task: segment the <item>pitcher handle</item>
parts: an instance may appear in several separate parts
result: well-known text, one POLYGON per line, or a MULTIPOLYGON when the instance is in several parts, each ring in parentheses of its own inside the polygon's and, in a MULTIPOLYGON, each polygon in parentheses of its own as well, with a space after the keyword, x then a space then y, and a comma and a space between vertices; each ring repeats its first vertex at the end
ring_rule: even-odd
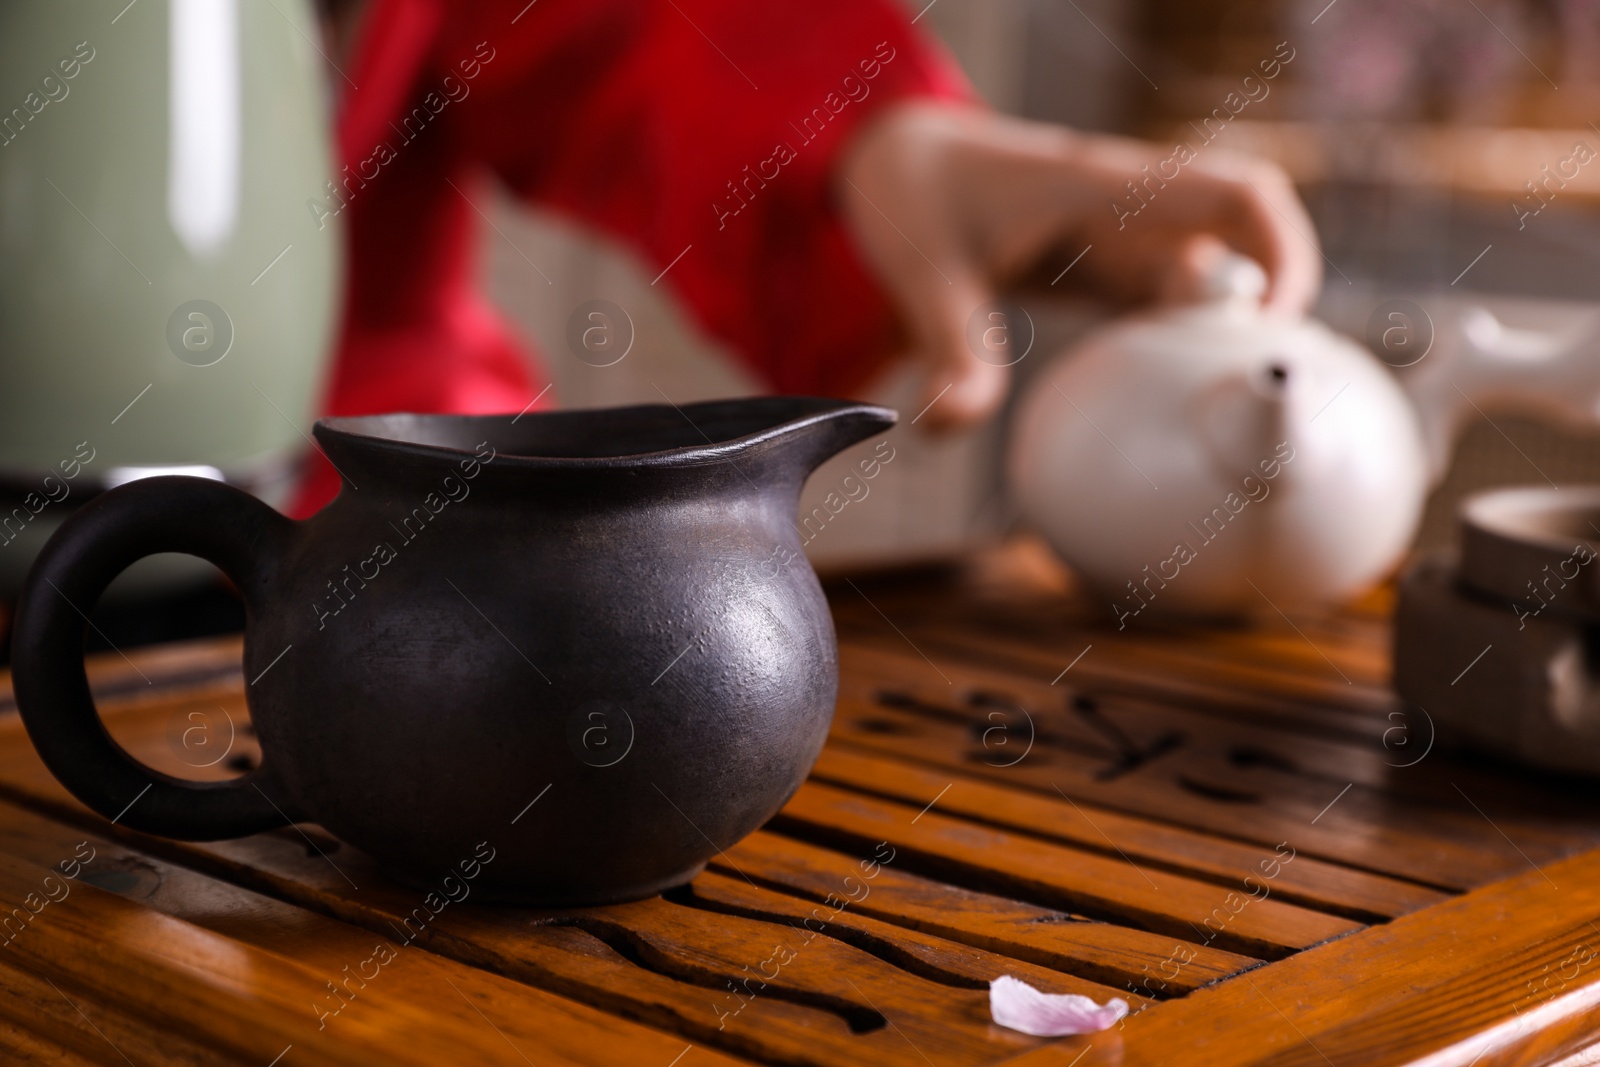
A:
POLYGON ((184 840, 209 840, 247 835, 293 822, 287 798, 272 799, 261 787, 269 782, 264 766, 238 779, 209 783, 172 777, 138 762, 110 736, 100 719, 88 686, 83 657, 90 612, 109 583, 136 560, 153 553, 176 552, 197 556, 219 567, 241 590, 249 620, 261 611, 263 567, 277 558, 276 547, 295 524, 254 497, 219 482, 184 475, 142 479, 99 495, 62 524, 31 567, 20 598, 12 647, 14 693, 25 729, 46 766, 74 796, 104 817, 138 830, 184 840))

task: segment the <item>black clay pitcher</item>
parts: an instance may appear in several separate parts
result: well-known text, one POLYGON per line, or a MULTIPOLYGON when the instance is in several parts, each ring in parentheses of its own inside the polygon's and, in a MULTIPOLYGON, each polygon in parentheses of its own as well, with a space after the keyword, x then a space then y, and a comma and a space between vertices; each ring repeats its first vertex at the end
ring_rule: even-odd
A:
POLYGON ((49 769, 86 805, 135 829, 188 840, 241 836, 296 821, 316 822, 419 885, 470 868, 481 897, 532 904, 589 904, 639 898, 691 879, 710 858, 768 820, 798 787, 822 747, 837 694, 837 651, 829 612, 794 525, 800 486, 821 461, 893 424, 888 409, 821 399, 763 399, 490 417, 400 415, 320 421, 314 434, 344 479, 339 498, 312 519, 296 523, 224 484, 186 477, 149 478, 105 493, 64 524, 34 565, 20 603, 13 648, 15 694, 29 735, 49 769), (249 615, 243 654, 247 700, 264 756, 260 768, 235 781, 208 784, 174 779, 135 762, 100 725, 83 670, 85 616, 109 582, 138 557, 177 551, 211 560, 239 586, 249 615))

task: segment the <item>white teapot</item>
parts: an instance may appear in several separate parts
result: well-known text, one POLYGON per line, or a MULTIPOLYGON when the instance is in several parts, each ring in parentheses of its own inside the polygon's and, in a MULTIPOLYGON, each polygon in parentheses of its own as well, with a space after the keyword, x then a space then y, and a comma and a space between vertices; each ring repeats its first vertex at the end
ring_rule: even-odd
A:
POLYGON ((1301 610, 1345 599, 1387 575, 1414 536, 1429 485, 1429 463, 1417 415, 1392 373, 1364 347, 1311 319, 1291 320, 1262 313, 1265 273, 1251 260, 1232 255, 1212 276, 1206 303, 1121 320, 1097 332, 1040 374, 1022 399, 1010 446, 1009 477, 1022 509, 1091 589, 1107 598, 1121 628, 1140 615, 1170 614, 1222 618, 1301 610))

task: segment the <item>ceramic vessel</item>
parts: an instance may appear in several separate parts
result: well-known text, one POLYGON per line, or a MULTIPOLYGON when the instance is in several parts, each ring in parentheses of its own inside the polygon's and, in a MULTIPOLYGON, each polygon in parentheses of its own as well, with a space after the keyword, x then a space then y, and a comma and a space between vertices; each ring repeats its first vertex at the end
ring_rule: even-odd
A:
POLYGON ((1549 488, 1543 486, 1492 490, 1473 494, 1460 507, 1462 549, 1459 569, 1462 581, 1486 597, 1494 598, 1519 615, 1549 613, 1589 623, 1600 621, 1600 568, 1590 567, 1600 547, 1600 486, 1549 488))
POLYGON ((803 397, 764 399, 498 417, 392 416, 320 421, 315 437, 345 479, 339 498, 312 519, 294 523, 244 493, 202 478, 155 477, 107 492, 68 521, 39 558, 24 591, 14 639, 15 689, 25 726, 48 767, 88 806, 137 830, 192 840, 245 835, 292 821, 314 821, 412 881, 430 882, 492 849, 475 885, 483 897, 534 904, 586 904, 637 898, 689 880, 710 857, 764 823, 798 787, 822 747, 837 687, 836 645, 828 609, 793 522, 801 483, 824 458, 893 424, 889 409, 803 397), (157 551, 193 553, 220 566, 240 588, 249 616, 244 655, 245 691, 264 757, 258 770, 227 783, 180 782, 136 763, 109 738, 97 719, 82 667, 84 616, 104 586, 133 560, 157 551))
POLYGON ((1399 581, 1394 630, 1393 682, 1396 692, 1411 705, 1407 719, 1428 724, 1428 738, 1437 732, 1442 743, 1469 747, 1543 768, 1593 775, 1600 772, 1600 677, 1594 653, 1600 609, 1596 578, 1600 536, 1600 486, 1503 488, 1475 494, 1460 505, 1461 551, 1435 552, 1418 560, 1399 581))
POLYGON ((1008 456, 1011 483, 1024 510, 1066 560, 1105 600, 1122 623, 1148 612, 1224 617, 1311 607, 1350 596, 1387 573, 1413 537, 1427 488, 1428 467, 1414 411, 1391 374, 1366 349, 1311 320, 1270 317, 1258 306, 1265 276, 1253 262, 1236 257, 1215 277, 1208 302, 1117 322, 1087 339, 1040 374, 1022 400, 1008 456))
MULTIPOLYGON (((297 427, 309 423, 332 337, 341 274, 343 219, 320 219, 307 205, 322 198, 335 171, 325 93, 327 62, 314 50, 321 31, 309 0, 153 0, 108 8, 94 0, 0 4, 0 350, 5 352, 6 386, 0 398, 0 598, 14 599, 33 557, 70 510, 100 490, 157 471, 206 471, 278 504, 285 498, 307 445, 297 427)), ((167 559, 146 561, 119 585, 130 593, 208 583, 210 570, 167 559)))

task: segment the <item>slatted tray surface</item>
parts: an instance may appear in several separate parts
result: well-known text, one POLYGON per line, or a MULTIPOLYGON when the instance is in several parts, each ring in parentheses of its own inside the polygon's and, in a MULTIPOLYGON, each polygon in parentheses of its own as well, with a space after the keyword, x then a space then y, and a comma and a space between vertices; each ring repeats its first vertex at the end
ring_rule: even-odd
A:
MULTIPOLYGON (((1600 1028, 1600 793, 1584 782, 1552 779, 1461 756, 1387 691, 1387 605, 1382 596, 1323 622, 1210 631, 1101 622, 1039 546, 1019 541, 955 571, 830 582, 841 645, 841 698, 831 740, 811 778, 770 826, 725 850, 691 886, 651 901, 554 914, 450 901, 419 925, 420 892, 388 881, 367 858, 309 825, 216 844, 175 843, 136 834, 87 812, 53 781, 34 755, 7 696, 0 692, 0 903, 29 915, 0 950, 0 1062, 127 1064, 455 1064, 795 1065, 1404 1064, 1578 1063, 1600 1028), (1003 973, 1049 991, 1128 999, 1135 1014, 1103 1034, 1042 1041, 989 1022, 987 981, 1003 973)), ((90 674, 111 734, 141 759, 183 777, 228 777, 254 764, 236 640, 217 640, 93 658, 90 674)))

